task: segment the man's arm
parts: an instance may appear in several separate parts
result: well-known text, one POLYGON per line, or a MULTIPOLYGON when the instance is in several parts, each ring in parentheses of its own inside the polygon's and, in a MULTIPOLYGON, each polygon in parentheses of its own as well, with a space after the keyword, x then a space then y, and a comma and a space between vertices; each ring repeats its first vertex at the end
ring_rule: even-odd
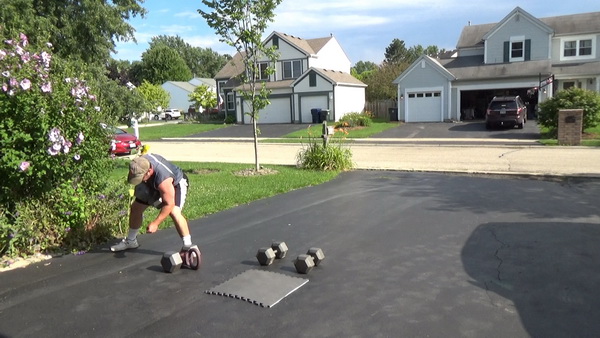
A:
POLYGON ((157 231, 159 226, 170 214, 175 206, 175 189, 173 185, 173 179, 169 177, 159 184, 158 189, 160 193, 162 200, 162 207, 156 219, 151 222, 148 226, 147 231, 149 233, 153 233, 157 231))

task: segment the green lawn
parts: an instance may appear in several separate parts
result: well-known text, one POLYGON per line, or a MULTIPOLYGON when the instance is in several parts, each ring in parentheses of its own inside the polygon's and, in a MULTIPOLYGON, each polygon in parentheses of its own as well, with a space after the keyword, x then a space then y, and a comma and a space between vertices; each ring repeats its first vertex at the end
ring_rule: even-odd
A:
MULTIPOLYGON (((366 138, 384 131, 388 129, 398 127, 401 122, 391 122, 376 120, 368 127, 346 128, 347 133, 346 138, 366 138)), ((302 138, 306 139, 311 135, 314 137, 320 137, 322 134, 322 124, 316 125, 311 125, 305 129, 293 132, 284 136, 282 137, 288 139, 293 138, 299 139, 302 138)), ((333 126, 332 122, 329 126, 333 126)), ((339 130, 338 133, 342 133, 339 130)))
MULTIPOLYGON (((231 125, 221 124, 210 124, 188 123, 179 123, 177 124, 167 124, 152 126, 152 124, 145 125, 139 129, 139 137, 142 142, 158 140, 162 138, 169 138, 184 137, 197 134, 204 132, 227 127, 231 125)), ((132 134, 135 134, 133 128, 127 128, 126 131, 132 134)))
MULTIPOLYGON (((600 125, 595 127, 586 129, 583 134, 582 139, 581 145, 583 146, 600 147, 600 125)), ((541 135, 540 143, 546 145, 554 146, 558 145, 558 140, 555 138, 551 138, 548 136, 548 132, 547 128, 540 127, 540 131, 541 135)))
MULTIPOLYGON (((264 167, 276 170, 276 174, 249 176, 240 176, 235 173, 244 169, 254 168, 252 164, 198 163, 186 162, 176 162, 186 173, 190 182, 190 187, 183 214, 190 220, 201 218, 206 215, 216 213, 240 205, 305 187, 317 185, 328 181, 338 176, 339 172, 327 172, 304 170, 291 166, 268 165, 264 167)), ((124 182, 128 171, 128 160, 118 160, 117 167, 111 175, 111 179, 124 182)), ((149 209, 144 219, 146 224, 156 217, 157 209, 149 209)), ((166 228, 172 226, 172 221, 169 219, 160 226, 166 228)))

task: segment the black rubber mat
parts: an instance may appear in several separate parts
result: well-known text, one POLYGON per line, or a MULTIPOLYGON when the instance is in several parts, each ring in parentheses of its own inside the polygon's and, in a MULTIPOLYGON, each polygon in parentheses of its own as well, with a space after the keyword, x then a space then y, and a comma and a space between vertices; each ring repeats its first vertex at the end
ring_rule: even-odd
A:
POLYGON ((270 308, 308 282, 309 280, 272 272, 252 269, 248 270, 225 282, 205 292, 210 294, 229 297, 246 301, 262 307, 270 308))

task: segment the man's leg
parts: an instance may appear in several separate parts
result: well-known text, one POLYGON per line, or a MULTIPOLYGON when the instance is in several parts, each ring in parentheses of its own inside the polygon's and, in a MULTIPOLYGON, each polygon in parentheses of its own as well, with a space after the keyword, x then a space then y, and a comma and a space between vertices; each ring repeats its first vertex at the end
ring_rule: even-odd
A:
POLYGON ((129 229, 132 230, 139 230, 142 224, 143 216, 144 211, 148 208, 148 205, 142 204, 136 200, 131 204, 130 208, 129 223, 129 229))
POLYGON ((177 231, 182 238, 190 235, 189 229, 187 221, 183 215, 182 212, 181 208, 177 206, 175 206, 172 211, 170 215, 175 224, 177 231))
POLYGON ((177 231, 181 237, 183 242, 184 247, 188 247, 192 245, 190 232, 188 224, 186 218, 183 216, 182 211, 187 195, 188 185, 187 178, 184 174, 184 178, 180 182, 175 188, 175 206, 172 211, 170 215, 175 224, 177 231))
POLYGON ((137 242, 137 235, 141 226, 143 213, 148 206, 139 202, 135 200, 130 207, 129 224, 129 229, 127 237, 125 238, 119 243, 111 247, 111 251, 115 252, 130 249, 134 249, 140 246, 137 242))

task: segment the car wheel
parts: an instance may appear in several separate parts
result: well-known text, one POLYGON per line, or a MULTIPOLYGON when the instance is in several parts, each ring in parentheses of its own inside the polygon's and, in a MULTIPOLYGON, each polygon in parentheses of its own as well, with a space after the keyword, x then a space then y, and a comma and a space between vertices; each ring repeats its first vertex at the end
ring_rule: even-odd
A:
POLYGON ((166 115, 165 118, 165 120, 170 120, 173 118, 169 115, 166 115))
POLYGON ((156 120, 160 120, 160 119, 159 115, 155 115, 154 118, 156 120))

